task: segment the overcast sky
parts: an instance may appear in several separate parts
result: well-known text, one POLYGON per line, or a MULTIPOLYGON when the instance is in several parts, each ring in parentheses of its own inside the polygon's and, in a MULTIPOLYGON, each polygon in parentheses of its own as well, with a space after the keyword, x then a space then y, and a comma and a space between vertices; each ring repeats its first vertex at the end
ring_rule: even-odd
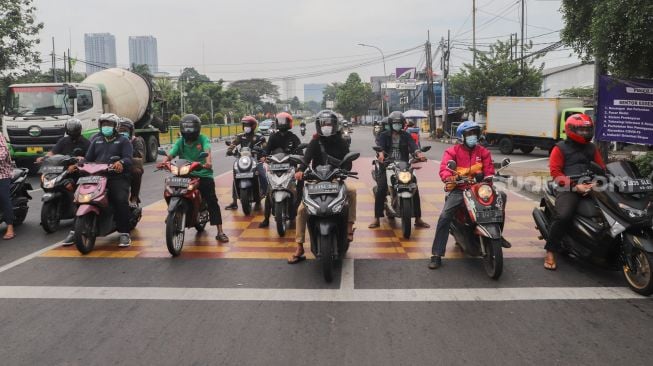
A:
MULTIPOLYGON (((297 93, 302 98, 304 83, 344 81, 349 73, 355 71, 368 81, 370 76, 384 74, 379 51, 356 45, 362 43, 374 45, 382 49, 386 55, 386 68, 389 75, 397 67, 424 67, 423 48, 399 56, 389 57, 394 53, 424 44, 429 29, 432 42, 438 43, 450 28, 454 45, 451 60, 452 71, 456 72, 463 62, 471 62, 471 53, 465 50, 472 37, 472 0, 332 0, 328 1, 252 0, 231 1, 219 0, 36 0, 38 20, 45 23, 40 48, 46 61, 51 50, 51 38, 55 37, 58 55, 70 46, 74 57, 84 59, 84 33, 109 32, 116 36, 117 59, 120 67, 129 64, 128 37, 134 35, 152 35, 158 39, 159 70, 177 74, 184 66, 193 66, 213 79, 235 80, 254 77, 277 78, 300 74, 305 75, 297 80, 297 93), (370 66, 354 67, 361 62, 375 62, 370 66), (305 74, 324 73, 328 74, 309 77, 305 74)), ((482 47, 497 36, 508 39, 508 34, 519 31, 519 0, 477 0, 477 41, 482 47)), ((562 26, 559 0, 527 0, 527 36, 535 43, 534 50, 558 40, 557 32, 562 26)), ((550 52, 545 59, 547 66, 556 66, 577 61, 568 51, 550 52)), ((440 65, 439 57, 433 62, 436 70, 440 65)))

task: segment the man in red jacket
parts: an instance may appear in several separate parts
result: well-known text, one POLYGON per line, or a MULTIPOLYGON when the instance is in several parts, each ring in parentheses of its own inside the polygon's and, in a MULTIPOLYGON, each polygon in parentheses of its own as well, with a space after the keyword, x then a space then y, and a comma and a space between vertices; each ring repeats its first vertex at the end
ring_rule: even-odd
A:
POLYGON ((577 184, 568 177, 583 174, 589 169, 592 160, 605 169, 605 165, 598 149, 590 142, 594 134, 594 124, 590 117, 584 114, 574 114, 567 118, 565 125, 566 140, 560 142, 552 149, 550 157, 550 173, 557 186, 556 195, 555 212, 545 247, 546 253, 544 267, 549 270, 555 270, 557 266, 554 254, 560 250, 561 241, 575 212, 581 198, 589 193, 593 185, 589 183, 577 184))
POLYGON ((457 175, 473 178, 479 173, 489 177, 495 173, 490 151, 478 144, 481 130, 479 125, 472 121, 465 121, 457 128, 456 135, 462 142, 446 150, 441 161, 439 174, 442 180, 446 185, 445 189, 448 193, 436 227, 436 232, 432 248, 432 256, 428 267, 435 270, 441 266, 441 258, 445 253, 449 232, 449 228, 455 213, 460 205, 464 205, 463 196, 463 187, 455 185, 456 175, 447 168, 447 162, 452 159, 457 165, 457 175))

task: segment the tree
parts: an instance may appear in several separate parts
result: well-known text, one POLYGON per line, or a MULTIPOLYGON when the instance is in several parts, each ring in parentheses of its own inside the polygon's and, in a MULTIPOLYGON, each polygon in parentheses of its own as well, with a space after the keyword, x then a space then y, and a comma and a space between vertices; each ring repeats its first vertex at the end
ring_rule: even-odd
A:
POLYGON ((291 110, 294 111, 301 109, 301 103, 298 98, 297 96, 294 96, 289 102, 291 110))
POLYGON ((279 96, 278 86, 265 79, 249 79, 245 80, 240 80, 232 82, 228 87, 237 91, 244 102, 249 104, 252 110, 257 106, 261 106, 261 98, 266 97, 277 99, 279 96))
POLYGON ((337 89, 339 84, 338 83, 334 83, 326 86, 323 92, 322 109, 326 109, 327 107, 327 101, 336 101, 336 97, 337 89))
MULTIPOLYGON (((538 67, 532 66, 538 57, 530 57, 524 63, 523 76, 520 71, 520 63, 510 59, 511 49, 509 43, 498 41, 491 46, 488 52, 477 52, 477 63, 476 68, 470 64, 464 64, 461 72, 450 77, 451 94, 464 97, 466 111, 473 113, 479 112, 485 114, 487 110, 487 97, 492 96, 540 96, 543 77, 542 72, 543 64, 538 67)), ((528 45, 527 49, 532 48, 528 45)))
POLYGON ((175 114, 173 114, 170 118, 170 123, 175 125, 179 123, 181 121, 181 117, 179 115, 175 114))
POLYGON ((180 91, 168 78, 159 78, 154 80, 153 86, 154 92, 153 109, 155 114, 160 114, 162 119, 165 121, 171 118, 171 113, 176 112, 181 112, 180 103, 180 91))
POLYGON ((566 89, 561 90, 559 93, 560 96, 564 97, 593 98, 594 89, 591 85, 586 87, 574 87, 566 89))
POLYGON ((137 74, 141 76, 145 79, 151 84, 152 84, 154 76, 153 75, 150 70, 148 65, 144 64, 132 64, 130 70, 132 72, 137 74))
POLYGON ((210 114, 206 113, 202 113, 199 117, 203 125, 204 124, 210 124, 211 122, 211 118, 210 114))
POLYGON ((347 118, 363 115, 367 112, 373 97, 371 86, 369 83, 362 83, 360 76, 356 73, 351 73, 344 84, 338 86, 336 92, 337 110, 347 118))
POLYGON ((302 103, 301 109, 306 111, 310 111, 314 113, 315 113, 319 112, 321 108, 321 104, 319 102, 313 101, 310 101, 302 103))
POLYGON ((626 78, 630 77, 653 78, 653 34, 650 30, 653 17, 653 3, 649 0, 563 0, 561 8, 565 24, 560 37, 566 45, 572 47, 587 60, 596 59, 604 62, 608 72, 618 77, 626 78))
POLYGON ((218 112, 214 114, 214 123, 217 124, 224 124, 224 115, 220 112, 218 112))

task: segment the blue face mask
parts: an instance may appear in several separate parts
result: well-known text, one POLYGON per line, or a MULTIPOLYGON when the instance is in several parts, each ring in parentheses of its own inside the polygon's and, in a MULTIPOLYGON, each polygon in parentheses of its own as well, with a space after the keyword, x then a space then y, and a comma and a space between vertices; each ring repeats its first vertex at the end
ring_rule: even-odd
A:
POLYGON ((103 136, 107 137, 112 136, 114 132, 114 128, 112 127, 108 127, 105 126, 101 127, 101 132, 103 136))
POLYGON ((465 142, 467 146, 471 147, 475 147, 478 142, 478 136, 474 135, 469 136, 465 137, 465 142))
POLYGON ((130 138, 130 136, 129 132, 120 132, 120 134, 128 139, 130 138))

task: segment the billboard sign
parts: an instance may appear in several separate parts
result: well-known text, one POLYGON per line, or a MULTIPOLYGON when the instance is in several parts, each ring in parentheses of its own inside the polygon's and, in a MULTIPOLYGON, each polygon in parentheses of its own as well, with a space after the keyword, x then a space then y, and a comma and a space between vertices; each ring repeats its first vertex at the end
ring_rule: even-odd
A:
POLYGON ((596 114, 596 136, 597 140, 653 145, 653 80, 632 79, 628 80, 617 79, 609 76, 601 76, 599 86, 599 99, 596 114))
POLYGON ((410 67, 408 68, 396 68, 396 79, 415 79, 416 77, 416 68, 414 67, 410 67))

